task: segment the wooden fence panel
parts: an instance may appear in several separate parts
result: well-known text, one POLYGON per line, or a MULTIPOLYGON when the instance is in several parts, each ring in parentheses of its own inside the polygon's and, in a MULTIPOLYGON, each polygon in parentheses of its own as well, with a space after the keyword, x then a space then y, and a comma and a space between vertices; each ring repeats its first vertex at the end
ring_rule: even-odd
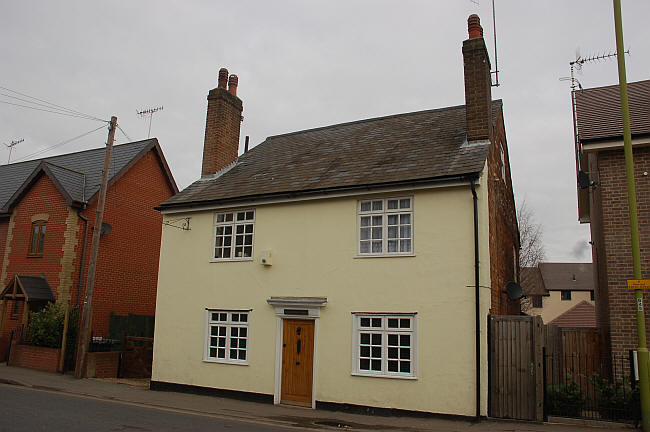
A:
POLYGON ((493 417, 541 421, 543 417, 542 359, 543 329, 541 318, 537 317, 513 316, 489 316, 490 345, 489 358, 489 415, 493 417))

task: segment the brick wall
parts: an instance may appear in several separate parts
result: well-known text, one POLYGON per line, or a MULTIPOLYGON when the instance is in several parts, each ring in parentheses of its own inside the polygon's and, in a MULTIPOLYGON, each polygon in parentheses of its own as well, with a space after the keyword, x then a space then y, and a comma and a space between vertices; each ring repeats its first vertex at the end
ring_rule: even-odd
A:
MULTIPOLYGON (((142 315, 154 315, 156 296, 158 268, 162 227, 162 214, 153 208, 173 195, 173 192, 167 182, 159 163, 158 155, 151 151, 145 155, 127 172, 108 189, 103 221, 112 225, 112 232, 101 236, 93 301, 92 329, 94 336, 109 337, 110 312, 122 315, 130 313, 142 315)), ((89 225, 93 227, 96 202, 90 205, 83 213, 89 220, 89 225)), ((82 299, 85 291, 89 254, 86 261, 82 294, 82 299)), ((88 251, 90 251, 92 237, 89 229, 88 251)))
POLYGON ((496 315, 519 314, 519 301, 509 301, 505 292, 506 283, 517 280, 516 269, 518 262, 519 241, 515 207, 510 172, 508 151, 505 135, 503 112, 499 110, 494 129, 494 138, 489 150, 487 159, 488 171, 487 180, 488 186, 490 260, 491 290, 491 306, 490 313, 496 315), (501 147, 504 151, 505 173, 505 183, 503 179, 502 170, 501 147))
POLYGON ((121 352, 94 352, 87 355, 86 372, 84 376, 88 378, 116 378, 118 374, 119 361, 121 352))
POLYGON ((11 333, 14 332, 13 341, 17 341, 19 336, 19 332, 22 322, 22 317, 25 304, 24 301, 6 300, 3 321, 2 333, 0 335, 0 362, 5 361, 8 350, 11 333))
POLYGON ((58 371, 58 364, 60 356, 60 349, 56 348, 36 347, 37 346, 13 344, 12 345, 9 362, 8 363, 9 366, 15 366, 54 372, 58 371))
MULTIPOLYGON (((594 243, 594 262, 597 263, 599 285, 596 295, 599 325, 609 331, 609 341, 613 355, 627 354, 628 350, 637 346, 636 318, 636 305, 633 291, 627 289, 626 281, 633 278, 631 244, 628 212, 624 154, 622 150, 600 152, 597 157, 597 179, 599 183, 595 193, 596 208, 592 210, 592 239, 594 243)), ((636 148, 634 152, 634 174, 636 186, 642 270, 642 278, 650 278, 650 176, 644 176, 643 172, 650 172, 650 148, 636 148)), ((644 292, 646 328, 646 335, 650 329, 650 316, 647 311, 650 306, 650 292, 644 292)))

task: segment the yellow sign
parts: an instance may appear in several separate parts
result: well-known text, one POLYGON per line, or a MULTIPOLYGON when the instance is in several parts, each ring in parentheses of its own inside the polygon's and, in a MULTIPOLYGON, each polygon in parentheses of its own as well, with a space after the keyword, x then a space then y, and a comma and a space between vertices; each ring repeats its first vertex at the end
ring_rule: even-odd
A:
POLYGON ((639 280, 627 280, 627 283, 628 289, 650 289, 650 279, 643 279, 639 280))

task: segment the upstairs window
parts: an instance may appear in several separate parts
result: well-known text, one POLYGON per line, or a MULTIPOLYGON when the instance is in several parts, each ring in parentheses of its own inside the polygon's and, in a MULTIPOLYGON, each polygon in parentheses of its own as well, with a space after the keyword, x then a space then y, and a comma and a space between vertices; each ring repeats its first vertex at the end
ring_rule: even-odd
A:
POLYGON ((363 200, 358 202, 359 228, 359 255, 389 255, 412 254, 413 248, 412 242, 413 238, 413 201, 412 197, 363 200))
POLYGON ((215 235, 214 254, 213 258, 216 260, 248 260, 252 259, 253 253, 253 244, 255 213, 253 209, 232 212, 218 213, 215 216, 215 235))
POLYGON ((571 295, 571 291, 569 290, 561 290, 561 300, 566 301, 570 301, 572 297, 571 295))
POLYGON ((31 236, 29 247, 28 255, 33 256, 42 256, 43 252, 44 241, 46 230, 46 221, 36 221, 32 223, 31 236))
POLYGON ((543 306, 542 300, 542 296, 532 296, 532 304, 534 308, 542 308, 543 306))

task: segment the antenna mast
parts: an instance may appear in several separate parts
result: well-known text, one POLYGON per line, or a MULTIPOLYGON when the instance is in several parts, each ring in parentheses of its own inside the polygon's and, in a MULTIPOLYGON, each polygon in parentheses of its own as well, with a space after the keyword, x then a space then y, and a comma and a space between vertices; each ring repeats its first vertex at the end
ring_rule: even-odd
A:
POLYGON ((24 142, 24 139, 19 139, 21 140, 14 140, 9 144, 5 144, 9 149, 9 155, 7 164, 9 164, 11 159, 11 155, 13 150, 13 147, 20 143, 24 142))
POLYGON ((492 0, 492 11, 493 25, 494 47, 495 70, 491 73, 495 73, 495 83, 491 85, 497 87, 500 85, 498 75, 499 71, 498 67, 497 44, 496 22, 495 19, 495 4, 494 0, 492 0))
POLYGON ((145 116, 149 115, 149 125, 148 134, 147 138, 150 138, 151 131, 151 127, 153 115, 155 113, 163 110, 163 106, 158 107, 146 109, 146 110, 137 111, 137 114, 142 118, 147 117, 145 116))

